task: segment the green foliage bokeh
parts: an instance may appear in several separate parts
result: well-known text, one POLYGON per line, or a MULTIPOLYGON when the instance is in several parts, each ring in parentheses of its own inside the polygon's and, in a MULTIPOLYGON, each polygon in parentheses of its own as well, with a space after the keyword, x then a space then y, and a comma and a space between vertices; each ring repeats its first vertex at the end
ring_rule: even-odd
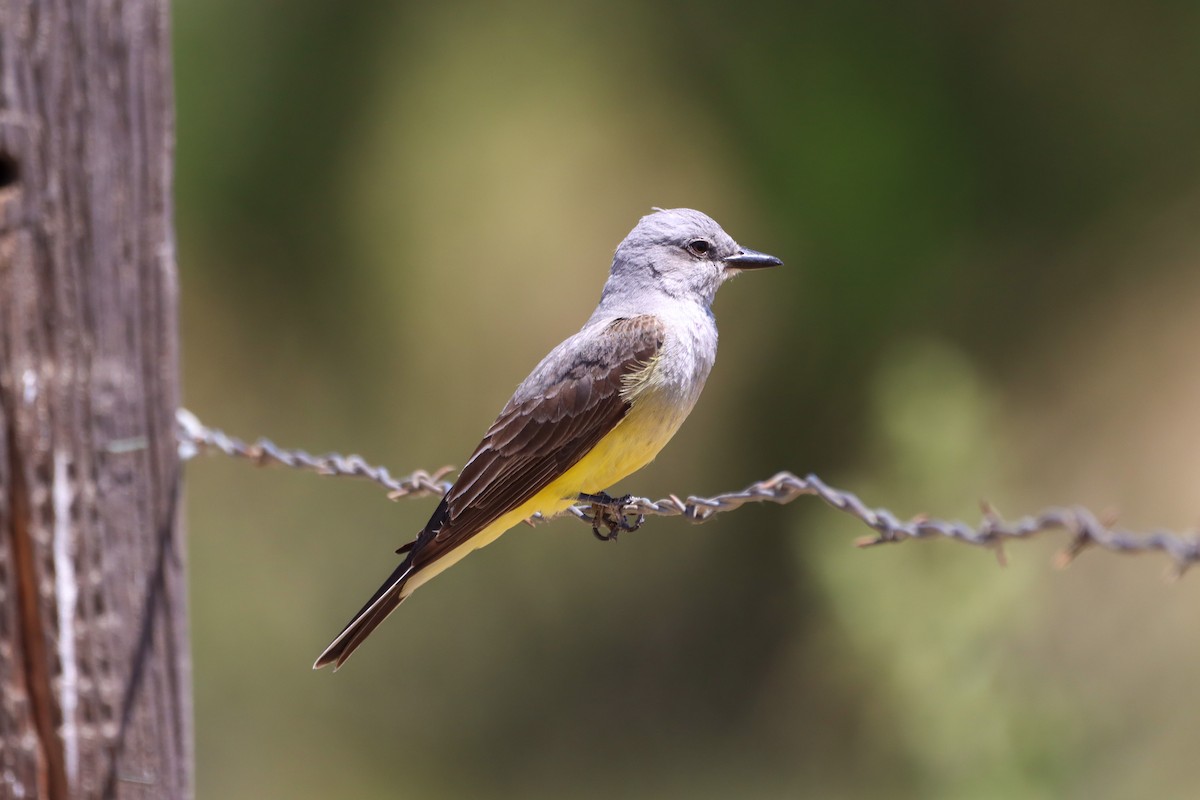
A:
MULTIPOLYGON (((713 215, 742 243, 783 257, 786 268, 738 280, 717 299, 722 355, 693 417, 656 463, 618 489, 653 496, 732 490, 781 469, 815 473, 897 513, 975 518, 980 497, 1013 515, 1055 502, 1121 508, 1127 525, 1188 527, 1197 518, 1200 279, 1200 8, 1191 3, 715 3, 211 2, 174 7, 179 258, 182 281, 186 404, 210 424, 314 451, 354 451, 397 472, 461 463, 519 379, 592 309, 615 244, 650 206, 693 206, 713 215)), ((1068 572, 1052 571, 1050 538, 1011 546, 1002 571, 990 554, 943 542, 856 551, 849 543, 866 531, 809 501, 728 513, 701 527, 660 519, 606 547, 571 520, 513 532, 418 592, 336 677, 307 667, 395 562, 391 551, 423 525, 433 501, 388 502, 375 486, 206 459, 188 466, 188 498, 200 797, 603 797, 1180 798, 1193 796, 1195 669, 1195 578, 1168 586, 1157 561, 1088 555, 1068 572)))

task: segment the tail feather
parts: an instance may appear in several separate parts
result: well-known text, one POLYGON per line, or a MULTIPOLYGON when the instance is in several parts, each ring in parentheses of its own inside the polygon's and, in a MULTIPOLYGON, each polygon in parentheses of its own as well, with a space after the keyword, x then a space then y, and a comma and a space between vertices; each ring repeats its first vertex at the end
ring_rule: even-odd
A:
POLYGON ((400 604, 404 598, 402 590, 413 569, 407 559, 389 577, 366 604, 353 618, 317 659, 313 668, 319 669, 332 663, 336 672, 372 631, 386 619, 400 604))

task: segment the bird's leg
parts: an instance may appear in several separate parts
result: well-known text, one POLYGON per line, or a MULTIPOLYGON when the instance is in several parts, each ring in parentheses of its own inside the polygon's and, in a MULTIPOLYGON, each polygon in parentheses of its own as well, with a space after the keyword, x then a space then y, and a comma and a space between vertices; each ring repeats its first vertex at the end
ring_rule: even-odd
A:
POLYGON ((645 519, 644 514, 638 514, 633 520, 623 510, 632 500, 632 495, 627 494, 617 499, 603 492, 594 494, 582 493, 578 495, 579 501, 590 504, 591 515, 587 518, 592 522, 593 533, 600 541, 615 541, 620 531, 634 531, 641 527, 645 519), (607 533, 601 533, 600 529, 602 525, 607 529, 607 533))
POLYGON ((597 494, 580 493, 577 499, 581 502, 590 503, 590 516, 585 515, 585 519, 591 522, 594 536, 601 541, 609 541, 614 537, 613 528, 609 518, 613 498, 602 492, 597 494), (603 523, 609 530, 609 534, 601 534, 600 527, 603 523))

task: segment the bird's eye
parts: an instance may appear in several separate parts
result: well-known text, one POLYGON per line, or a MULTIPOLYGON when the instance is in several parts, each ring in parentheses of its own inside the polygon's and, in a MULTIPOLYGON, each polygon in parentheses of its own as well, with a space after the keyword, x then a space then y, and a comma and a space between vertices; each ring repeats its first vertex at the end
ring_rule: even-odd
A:
POLYGON ((689 242, 685 247, 689 252, 698 257, 703 257, 707 255, 711 248, 711 243, 703 239, 697 239, 689 242))

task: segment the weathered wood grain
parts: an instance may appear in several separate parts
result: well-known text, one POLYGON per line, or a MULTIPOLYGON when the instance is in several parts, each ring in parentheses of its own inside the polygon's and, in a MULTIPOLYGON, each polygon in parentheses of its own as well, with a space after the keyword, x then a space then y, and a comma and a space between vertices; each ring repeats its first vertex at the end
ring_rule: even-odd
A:
POLYGON ((179 469, 172 427, 178 396, 177 292, 171 198, 173 123, 167 4, 156 0, 0 0, 0 692, 0 798, 184 798, 192 796, 192 739, 179 469))

